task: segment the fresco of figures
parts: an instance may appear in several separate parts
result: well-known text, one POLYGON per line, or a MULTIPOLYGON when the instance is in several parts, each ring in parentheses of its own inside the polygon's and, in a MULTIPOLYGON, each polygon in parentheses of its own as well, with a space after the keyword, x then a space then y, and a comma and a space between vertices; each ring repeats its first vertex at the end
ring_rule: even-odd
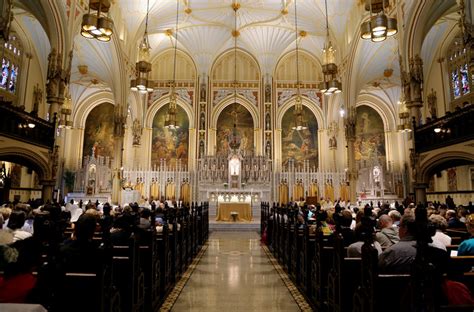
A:
POLYGON ((359 106, 356 110, 356 131, 355 152, 355 157, 356 161, 362 161, 368 165, 378 163, 383 164, 385 161, 386 152, 385 151, 385 142, 384 127, 382 119, 378 113, 372 108, 368 106, 359 106))
POLYGON ((167 164, 173 167, 176 166, 179 159, 182 166, 189 164, 188 163, 189 124, 189 120, 186 113, 183 108, 177 105, 177 123, 180 128, 171 130, 164 127, 168 106, 166 105, 159 109, 154 118, 153 123, 152 141, 151 164, 153 166, 159 166, 161 158, 165 160, 167 164))
POLYGON ((282 119, 282 163, 283 167, 287 166, 289 160, 294 158, 294 163, 297 167, 301 166, 302 167, 305 161, 308 161, 310 168, 318 168, 318 126, 317 121, 313 113, 305 106, 303 106, 303 115, 306 119, 307 125, 307 129, 298 131, 291 128, 294 126, 294 107, 289 108, 285 113, 282 119))
POLYGON ((113 158, 114 146, 114 121, 112 116, 114 116, 114 105, 106 102, 95 107, 89 114, 87 118, 84 133, 83 156, 92 156, 96 157, 101 156, 113 158))
POLYGON ((239 104, 233 104, 226 107, 220 114, 217 123, 217 156, 228 156, 230 149, 229 142, 231 142, 234 123, 234 119, 236 121, 237 136, 240 141, 240 149, 243 155, 252 155, 254 148, 254 129, 252 116, 248 110, 243 106, 239 104))

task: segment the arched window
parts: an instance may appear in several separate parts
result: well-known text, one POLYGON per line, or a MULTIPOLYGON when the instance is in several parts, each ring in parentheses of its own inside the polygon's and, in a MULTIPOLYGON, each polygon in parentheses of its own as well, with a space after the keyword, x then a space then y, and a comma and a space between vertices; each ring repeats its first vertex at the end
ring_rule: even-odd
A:
POLYGON ((472 79, 470 74, 469 63, 469 59, 470 57, 468 49, 462 44, 462 38, 458 37, 453 40, 453 42, 449 50, 448 59, 448 66, 450 78, 450 82, 451 96, 452 100, 454 101, 470 93, 472 85, 472 79))
POLYGON ((13 32, 9 37, 9 41, 4 43, 2 49, 2 61, 0 84, 0 96, 8 101, 12 101, 16 100, 18 78, 21 66, 22 54, 22 50, 21 43, 17 36, 13 32))

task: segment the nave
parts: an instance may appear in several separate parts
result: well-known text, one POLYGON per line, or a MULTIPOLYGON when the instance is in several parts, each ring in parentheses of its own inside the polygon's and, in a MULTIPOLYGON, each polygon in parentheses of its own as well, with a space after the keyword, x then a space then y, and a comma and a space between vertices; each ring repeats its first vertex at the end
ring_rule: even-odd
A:
POLYGON ((207 249, 198 264, 173 306, 172 311, 300 311, 300 309, 283 282, 280 276, 270 261, 261 244, 258 234, 254 232, 237 232, 217 231, 210 234, 207 249))

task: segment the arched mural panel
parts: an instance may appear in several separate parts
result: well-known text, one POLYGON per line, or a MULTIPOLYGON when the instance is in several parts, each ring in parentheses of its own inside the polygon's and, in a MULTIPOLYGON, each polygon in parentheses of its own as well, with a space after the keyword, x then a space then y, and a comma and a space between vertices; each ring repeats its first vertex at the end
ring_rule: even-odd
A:
POLYGON ((308 125, 307 129, 298 131, 293 129, 294 123, 294 113, 295 107, 291 106, 284 114, 282 120, 282 144, 281 142, 282 150, 282 165, 287 166, 289 160, 294 158, 295 166, 303 166, 305 161, 308 161, 308 165, 312 168, 318 168, 318 124, 316 118, 309 108, 303 105, 303 114, 306 118, 307 124, 308 125))
POLYGON ((355 152, 355 157, 356 161, 360 162, 360 167, 370 167, 377 164, 385 164, 386 153, 384 127, 383 121, 379 114, 372 108, 365 105, 363 105, 356 108, 356 131, 355 152))
POLYGON ((109 103, 103 103, 91 110, 86 120, 84 133, 83 156, 96 156, 113 157, 114 149, 114 123, 113 119, 114 113, 114 105, 109 103))
POLYGON ((240 140, 240 150, 245 154, 250 155, 254 153, 254 126, 252 117, 250 113, 243 105, 237 104, 232 104, 223 109, 217 120, 217 155, 227 156, 230 150, 230 146, 229 144, 232 137, 234 122, 235 119, 236 125, 237 135, 240 140))
POLYGON ((181 106, 177 105, 177 123, 181 127, 172 130, 164 127, 165 120, 167 115, 168 105, 165 105, 158 110, 153 120, 151 163, 152 166, 159 166, 161 158, 165 160, 168 166, 176 166, 179 160, 182 165, 188 165, 189 136, 189 120, 185 111, 181 106))

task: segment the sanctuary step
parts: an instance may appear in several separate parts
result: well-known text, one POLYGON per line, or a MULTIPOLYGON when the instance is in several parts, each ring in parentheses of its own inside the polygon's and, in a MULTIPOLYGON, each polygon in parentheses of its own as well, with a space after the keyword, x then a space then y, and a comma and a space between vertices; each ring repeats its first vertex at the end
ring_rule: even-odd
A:
POLYGON ((209 227, 210 231, 234 231, 238 232, 243 231, 257 231, 257 233, 260 229, 260 218, 258 218, 258 219, 251 222, 229 222, 215 221, 212 217, 209 223, 209 227))

